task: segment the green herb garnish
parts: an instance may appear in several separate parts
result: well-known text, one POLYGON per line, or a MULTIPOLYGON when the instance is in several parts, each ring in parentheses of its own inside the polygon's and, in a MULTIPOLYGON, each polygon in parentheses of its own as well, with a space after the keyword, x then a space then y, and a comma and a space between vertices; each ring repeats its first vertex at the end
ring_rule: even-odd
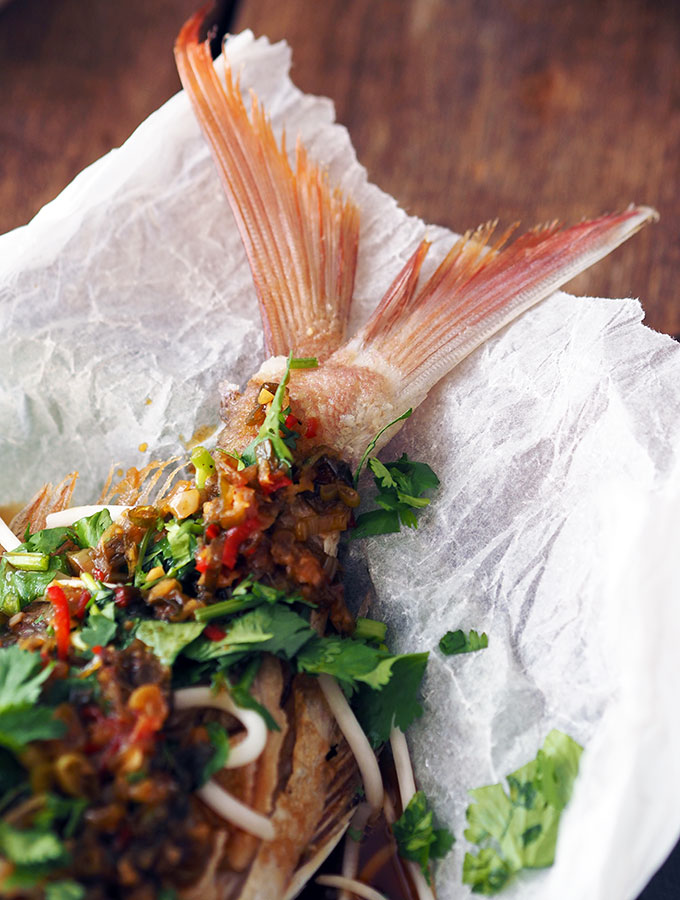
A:
POLYGON ((497 894, 513 875, 523 869, 541 868, 553 865, 560 815, 569 801, 577 774, 582 748, 566 734, 554 729, 549 734, 534 760, 507 776, 509 794, 498 783, 469 791, 474 801, 467 809, 468 829, 464 832, 467 839, 481 848, 477 854, 466 853, 463 866, 463 882, 472 886, 472 892, 488 895, 497 894))
POLYGON ((39 654, 29 652, 15 645, 0 649, 0 744, 13 752, 19 752, 32 741, 52 739, 63 735, 67 727, 62 721, 55 719, 51 708, 38 703, 43 684, 48 677, 52 666, 43 667, 39 654))
POLYGON ((57 881, 46 884, 45 889, 45 900, 82 900, 87 895, 84 887, 70 878, 69 880, 57 881))
POLYGON ((480 635, 476 630, 470 630, 466 636, 464 631, 459 629, 455 631, 449 631, 439 640, 439 648, 443 654, 448 656, 458 654, 474 652, 488 647, 488 637, 483 631, 480 635))
POLYGON ((185 622, 175 623, 158 620, 144 620, 137 626, 136 637, 151 649, 165 665, 172 666, 179 654, 190 644, 197 639, 205 627, 203 623, 195 622, 185 622))
POLYGON ((372 641, 378 644, 384 643, 387 627, 385 623, 380 621, 362 617, 356 618, 356 625, 355 630, 352 635, 354 639, 372 641))
POLYGON ((257 607, 266 603, 271 604, 281 602, 289 604, 298 603, 309 605, 299 594, 288 594, 275 588, 253 580, 251 576, 247 576, 237 587, 233 589, 231 598, 197 609, 194 614, 197 621, 205 622, 218 618, 222 618, 257 607))
POLYGON ((85 625, 80 634, 80 638, 85 645, 91 648, 99 646, 105 647, 113 640, 117 632, 117 624, 115 620, 115 606, 113 602, 109 602, 101 611, 97 606, 93 606, 85 625))
POLYGON ((246 465, 253 465, 256 461, 256 448, 268 440, 273 453, 279 461, 289 467, 292 463, 293 459, 291 451, 285 440, 285 436, 281 437, 282 424, 285 426, 285 416, 283 412, 283 400, 291 369, 306 369, 318 367, 318 362, 316 358, 294 358, 291 353, 288 358, 284 375, 269 406, 263 423, 257 436, 241 454, 241 458, 246 465))
POLYGON ((374 690, 367 684, 361 685, 352 700, 352 706, 363 729, 374 747, 378 747, 388 740, 393 725, 405 732, 415 719, 422 715, 423 709, 419 701, 420 686, 426 669, 428 653, 417 654, 406 654, 396 658, 390 669, 391 675, 389 681, 378 690, 374 690))
POLYGON ((403 858, 418 863, 427 881, 431 883, 429 864, 431 859, 444 857, 452 847, 455 839, 451 832, 444 828, 434 829, 433 824, 433 814, 423 791, 417 791, 408 804, 402 815, 392 826, 392 831, 397 842, 399 855, 403 858))
POLYGON ((29 571, 37 571, 44 572, 48 569, 50 558, 48 554, 35 552, 19 551, 5 553, 3 558, 14 568, 29 571))
POLYGON ((423 496, 424 491, 436 488, 439 484, 439 480, 433 471, 427 464, 410 460, 405 453, 398 461, 384 464, 374 456, 368 460, 368 466, 374 474, 374 479, 378 492, 375 502, 381 508, 360 514, 356 521, 356 526, 352 532, 352 538, 357 539, 372 535, 399 532, 402 525, 416 529, 418 523, 416 512, 430 504, 429 498, 423 496))
POLYGON ((370 454, 374 449, 380 437, 390 428, 397 423, 410 417, 414 411, 410 407, 405 413, 390 422, 379 431, 369 443, 360 461, 354 476, 354 480, 355 488, 358 483, 362 468, 370 454))
POLYGON ((215 722, 208 722, 206 726, 211 744, 214 752, 212 757, 203 769, 201 783, 205 784, 218 772, 223 769, 227 761, 229 754, 229 742, 228 735, 224 728, 215 722))
POLYGON ((90 516, 80 519, 73 524, 72 528, 77 542, 81 548, 87 548, 96 547, 105 531, 112 525, 112 520, 108 509, 104 508, 90 516))

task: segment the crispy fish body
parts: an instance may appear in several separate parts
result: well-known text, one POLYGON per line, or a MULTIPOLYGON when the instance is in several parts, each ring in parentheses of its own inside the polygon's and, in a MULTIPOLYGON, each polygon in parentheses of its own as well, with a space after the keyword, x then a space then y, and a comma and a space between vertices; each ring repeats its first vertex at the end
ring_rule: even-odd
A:
MULTIPOLYGON (((437 382, 485 340, 626 239, 656 215, 649 207, 635 207, 563 230, 553 226, 536 229, 510 243, 509 231, 497 238, 492 224, 459 237, 432 276, 419 286, 419 274, 430 245, 421 241, 360 332, 345 339, 358 253, 359 218, 357 208, 332 187, 298 142, 293 170, 283 142, 279 147, 256 97, 249 116, 229 69, 221 80, 199 35, 202 14, 196 15, 181 29, 175 52, 182 81, 211 146, 248 255, 259 300, 268 359, 243 389, 224 398, 220 447, 240 453, 258 434, 252 411, 268 406, 261 393, 263 385, 282 381, 287 355, 318 358, 318 367, 291 371, 288 387, 292 416, 315 425, 300 441, 301 456, 327 446, 340 458, 356 463, 372 436, 410 407, 418 406, 437 382)), ((194 797, 189 817, 205 838, 206 854, 198 872, 188 872, 177 883, 178 894, 188 900, 267 900, 294 897, 341 838, 356 807, 359 777, 354 753, 363 754, 345 720, 340 728, 333 712, 333 681, 286 673, 278 660, 266 656, 253 687, 253 696, 270 711, 280 730, 269 732, 260 755, 240 768, 225 769, 214 778, 215 788, 255 814, 260 824, 249 832, 229 823, 194 797)), ((106 495, 130 506, 177 494, 171 479, 159 487, 170 462, 129 476, 106 495)), ((52 491, 44 489, 14 525, 44 527, 46 513, 68 506, 73 478, 52 491)), ((381 789, 365 760, 360 764, 370 805, 380 805, 381 789)), ((341 528, 331 527, 323 534, 325 556, 331 557, 341 528)), ((223 468, 234 497, 251 490, 223 468)), ((433 896, 428 886, 414 875, 418 897, 433 896)), ((292 548, 280 545, 281 560, 294 556, 292 548)), ((122 525, 119 546, 126 549, 122 525)))

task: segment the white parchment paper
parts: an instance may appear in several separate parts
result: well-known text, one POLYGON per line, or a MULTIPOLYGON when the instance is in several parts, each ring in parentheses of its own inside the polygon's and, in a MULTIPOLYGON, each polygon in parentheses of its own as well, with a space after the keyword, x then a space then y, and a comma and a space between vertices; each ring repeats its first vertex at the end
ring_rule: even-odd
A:
MULTIPOLYGON (((551 727, 562 728, 587 747, 576 792, 564 818, 555 867, 517 879, 503 894, 512 899, 626 900, 635 897, 680 833, 680 661, 680 614, 675 586, 680 537, 680 347, 643 326, 638 301, 575 298, 559 292, 488 342, 436 388, 385 453, 407 452, 430 462, 443 484, 417 532, 367 541, 366 548, 379 614, 389 621, 394 648, 432 651, 425 688, 426 714, 411 735, 418 778, 459 841, 437 876, 441 900, 469 896, 460 879, 467 789, 497 780, 533 757, 551 727), (442 632, 460 627, 487 631, 491 643, 485 652, 446 660, 436 648, 442 632)), ((79 468, 78 501, 96 498, 112 461, 126 466, 177 453, 198 427, 217 422, 220 380, 244 383, 262 359, 261 330, 250 272, 214 167, 186 99, 179 94, 146 121, 123 146, 87 169, 26 227, 0 237, 0 504, 24 501, 44 482, 79 468)), ((322 162, 362 208, 362 230, 353 324, 364 319, 425 231, 442 247, 447 233, 408 216, 367 179, 328 100, 303 95, 289 82, 290 50, 245 32, 229 41, 229 55, 245 89, 254 88, 268 109, 276 131, 303 138, 313 159, 322 162)))

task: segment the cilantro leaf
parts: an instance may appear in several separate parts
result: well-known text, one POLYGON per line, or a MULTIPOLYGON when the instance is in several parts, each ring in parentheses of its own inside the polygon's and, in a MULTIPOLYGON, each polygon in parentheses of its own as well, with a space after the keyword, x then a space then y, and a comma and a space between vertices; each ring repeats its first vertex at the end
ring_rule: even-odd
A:
POLYGON ((353 709, 363 729, 375 748, 388 741, 393 724, 406 731, 412 722, 422 714, 423 710, 418 698, 418 693, 427 663, 428 653, 402 655, 396 658, 391 670, 392 676, 387 684, 378 691, 373 690, 367 686, 361 686, 352 702, 353 709))
POLYGON ((298 670, 312 674, 325 673, 334 676, 348 693, 353 693, 359 681, 367 683, 376 691, 390 680, 392 666, 396 659, 375 647, 362 641, 336 636, 320 637, 316 636, 301 650, 296 659, 298 670))
POLYGON ((72 537, 68 528, 60 528, 44 529, 32 535, 27 535, 25 541, 13 552, 18 553, 43 554, 49 557, 47 568, 36 571, 18 568, 11 565, 11 557, 8 553, 0 559, 0 611, 10 616, 21 610, 25 605, 42 596, 57 573, 68 571, 65 555, 55 555, 57 551, 72 537))
POLYGON ((356 540, 361 539, 369 536, 399 532, 401 528, 398 512, 383 509, 379 509, 360 514, 357 518, 355 527, 351 533, 351 539, 356 540))
POLYGON ((217 641, 211 641, 203 637, 186 649, 185 655, 198 662, 219 658, 230 663, 252 652, 268 652, 289 659, 293 658, 303 645, 315 635, 306 619, 286 607, 277 604, 272 606, 259 606, 230 622, 224 638, 217 641))
POLYGON ((77 542, 81 548, 96 547, 102 535, 112 524, 112 520, 108 509, 105 508, 91 515, 77 520, 72 526, 77 542))
POLYGON ((104 614, 97 614, 91 613, 88 618, 86 623, 81 632, 80 637, 84 644, 91 648, 98 646, 105 647, 112 641, 116 634, 117 630, 117 623, 104 614))
POLYGON ((410 407, 406 412, 389 423, 380 430, 369 443, 360 461, 354 476, 354 486, 358 484, 360 474, 366 460, 375 447, 382 434, 394 425, 408 418, 412 415, 413 410, 410 407))
POLYGON ((48 883, 45 887, 45 900, 83 900, 86 894, 85 887, 70 879, 62 881, 48 883))
POLYGON ((509 794, 498 783, 469 791, 474 801, 467 809, 468 828, 465 832, 466 838, 481 848, 477 855, 466 853, 463 868, 463 882, 472 886, 473 892, 490 895, 498 892, 512 875, 524 868, 541 868, 553 865, 560 815, 570 796, 577 773, 582 748, 564 733, 553 729, 547 737, 536 758, 508 776, 509 794))
POLYGON ((30 552, 39 552, 52 555, 66 543, 71 537, 70 530, 66 527, 56 527, 43 529, 27 537, 20 549, 23 549, 30 552))
POLYGON ((19 752, 32 741, 41 740, 48 740, 60 737, 66 732, 66 726, 64 722, 55 718, 52 709, 46 706, 28 706, 23 705, 0 712, 0 744, 14 752, 19 752))
POLYGON ((430 499, 422 495, 424 491, 436 488, 440 481, 430 467, 423 463, 410 460, 405 453, 398 461, 384 464, 374 456, 368 460, 368 466, 373 473, 378 494, 375 500, 380 509, 362 513, 357 518, 352 538, 357 539, 372 535, 399 532, 401 525, 415 529, 418 523, 416 512, 429 504, 430 499))
POLYGON ((480 636, 477 631, 471 629, 467 635, 461 629, 454 631, 449 631, 439 640, 439 648, 443 654, 448 656, 465 653, 475 652, 488 646, 488 637, 483 631, 480 636))
POLYGON ((140 560, 135 576, 135 586, 145 589, 151 587, 153 582, 147 582, 147 572, 159 565, 164 569, 164 577, 176 578, 180 580, 195 569, 195 552, 198 546, 198 536, 203 534, 204 527, 201 519, 188 518, 181 521, 175 519, 163 525, 164 535, 152 542, 153 533, 148 531, 140 546, 140 560))
POLYGON ((179 654, 199 636, 205 627, 204 623, 192 622, 173 623, 160 620, 144 620, 137 626, 136 637, 152 650, 164 665, 172 666, 179 654))
POLYGON ((53 717, 53 710, 46 706, 36 705, 43 685, 53 667, 48 666, 43 669, 40 655, 12 646, 0 649, 0 744, 16 753, 33 740, 46 740, 61 736, 65 730, 65 724, 53 717))
POLYGON ((578 772, 582 747, 566 735, 554 728, 546 738, 542 748, 538 751, 536 761, 536 781, 539 789, 548 803, 560 811, 564 809, 569 801, 578 772))
POLYGON ((203 768, 201 784, 205 784, 218 772, 225 766, 229 755, 229 742, 228 735, 224 728, 215 722, 208 722, 206 726, 211 744, 214 750, 213 756, 203 768))
POLYGON ((29 829, 19 830, 5 822, 0 822, 0 851, 9 861, 21 866, 27 866, 49 862, 54 864, 64 861, 67 856, 63 843, 52 831, 41 829, 29 829))
POLYGON ((417 791, 408 804, 402 815, 392 826, 392 831, 397 842, 399 855, 405 859, 411 860, 419 864, 427 881, 431 883, 429 868, 430 858, 441 858, 449 852, 455 840, 453 834, 446 829, 433 829, 433 814, 423 791, 417 791))
POLYGON ((49 676, 52 666, 42 667, 42 662, 39 654, 20 649, 16 644, 12 646, 0 649, 0 712, 19 706, 35 703, 39 696, 44 682, 49 676))
POLYGON ((244 450, 241 455, 241 459, 248 465, 253 464, 256 460, 256 448, 267 441, 274 455, 289 468, 293 460, 291 451, 286 440, 293 432, 285 427, 285 416, 283 412, 283 403, 285 392, 290 376, 291 369, 314 368, 319 364, 316 358, 294 358, 291 353, 288 358, 284 375, 269 406, 263 423, 257 436, 244 450), (284 431, 284 437, 281 437, 281 431, 284 431))
POLYGON ((513 874, 512 870, 502 858, 497 851, 490 847, 485 847, 475 856, 469 853, 465 855, 463 867, 463 883, 468 884, 472 887, 472 893, 481 893, 487 895, 492 895, 499 892, 506 884, 513 874))

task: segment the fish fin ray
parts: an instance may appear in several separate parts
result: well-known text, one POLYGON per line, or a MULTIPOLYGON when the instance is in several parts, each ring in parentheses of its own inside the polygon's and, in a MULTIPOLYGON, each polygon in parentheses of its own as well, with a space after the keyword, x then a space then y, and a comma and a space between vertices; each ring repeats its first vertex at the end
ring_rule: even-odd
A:
POLYGON ((532 229, 508 244, 514 225, 491 245, 496 223, 490 223, 458 239, 430 279, 399 309, 383 302, 351 343, 358 353, 356 361, 377 356, 385 360, 398 372, 403 385, 402 395, 407 406, 418 403, 435 383, 470 353, 507 324, 607 254, 658 214, 648 207, 630 207, 626 212, 604 216, 563 229, 556 223, 532 229))
POLYGON ((44 485, 21 511, 16 514, 10 523, 10 529, 23 541, 26 529, 30 527, 30 533, 34 533, 46 527, 46 517, 51 513, 61 511, 69 506, 79 473, 73 472, 66 475, 55 487, 50 483, 44 485))
POLYGON ((336 188, 330 186, 327 174, 309 160, 305 149, 298 140, 294 170, 288 159, 284 136, 279 147, 263 107, 251 91, 251 113, 249 117, 238 86, 225 59, 226 78, 221 79, 214 68, 207 43, 199 43, 198 34, 202 18, 200 13, 185 24, 176 42, 175 53, 179 75, 210 146, 247 253, 259 301, 264 330, 266 352, 271 355, 327 356, 343 341, 352 297, 357 258, 359 218, 357 207, 336 188))

